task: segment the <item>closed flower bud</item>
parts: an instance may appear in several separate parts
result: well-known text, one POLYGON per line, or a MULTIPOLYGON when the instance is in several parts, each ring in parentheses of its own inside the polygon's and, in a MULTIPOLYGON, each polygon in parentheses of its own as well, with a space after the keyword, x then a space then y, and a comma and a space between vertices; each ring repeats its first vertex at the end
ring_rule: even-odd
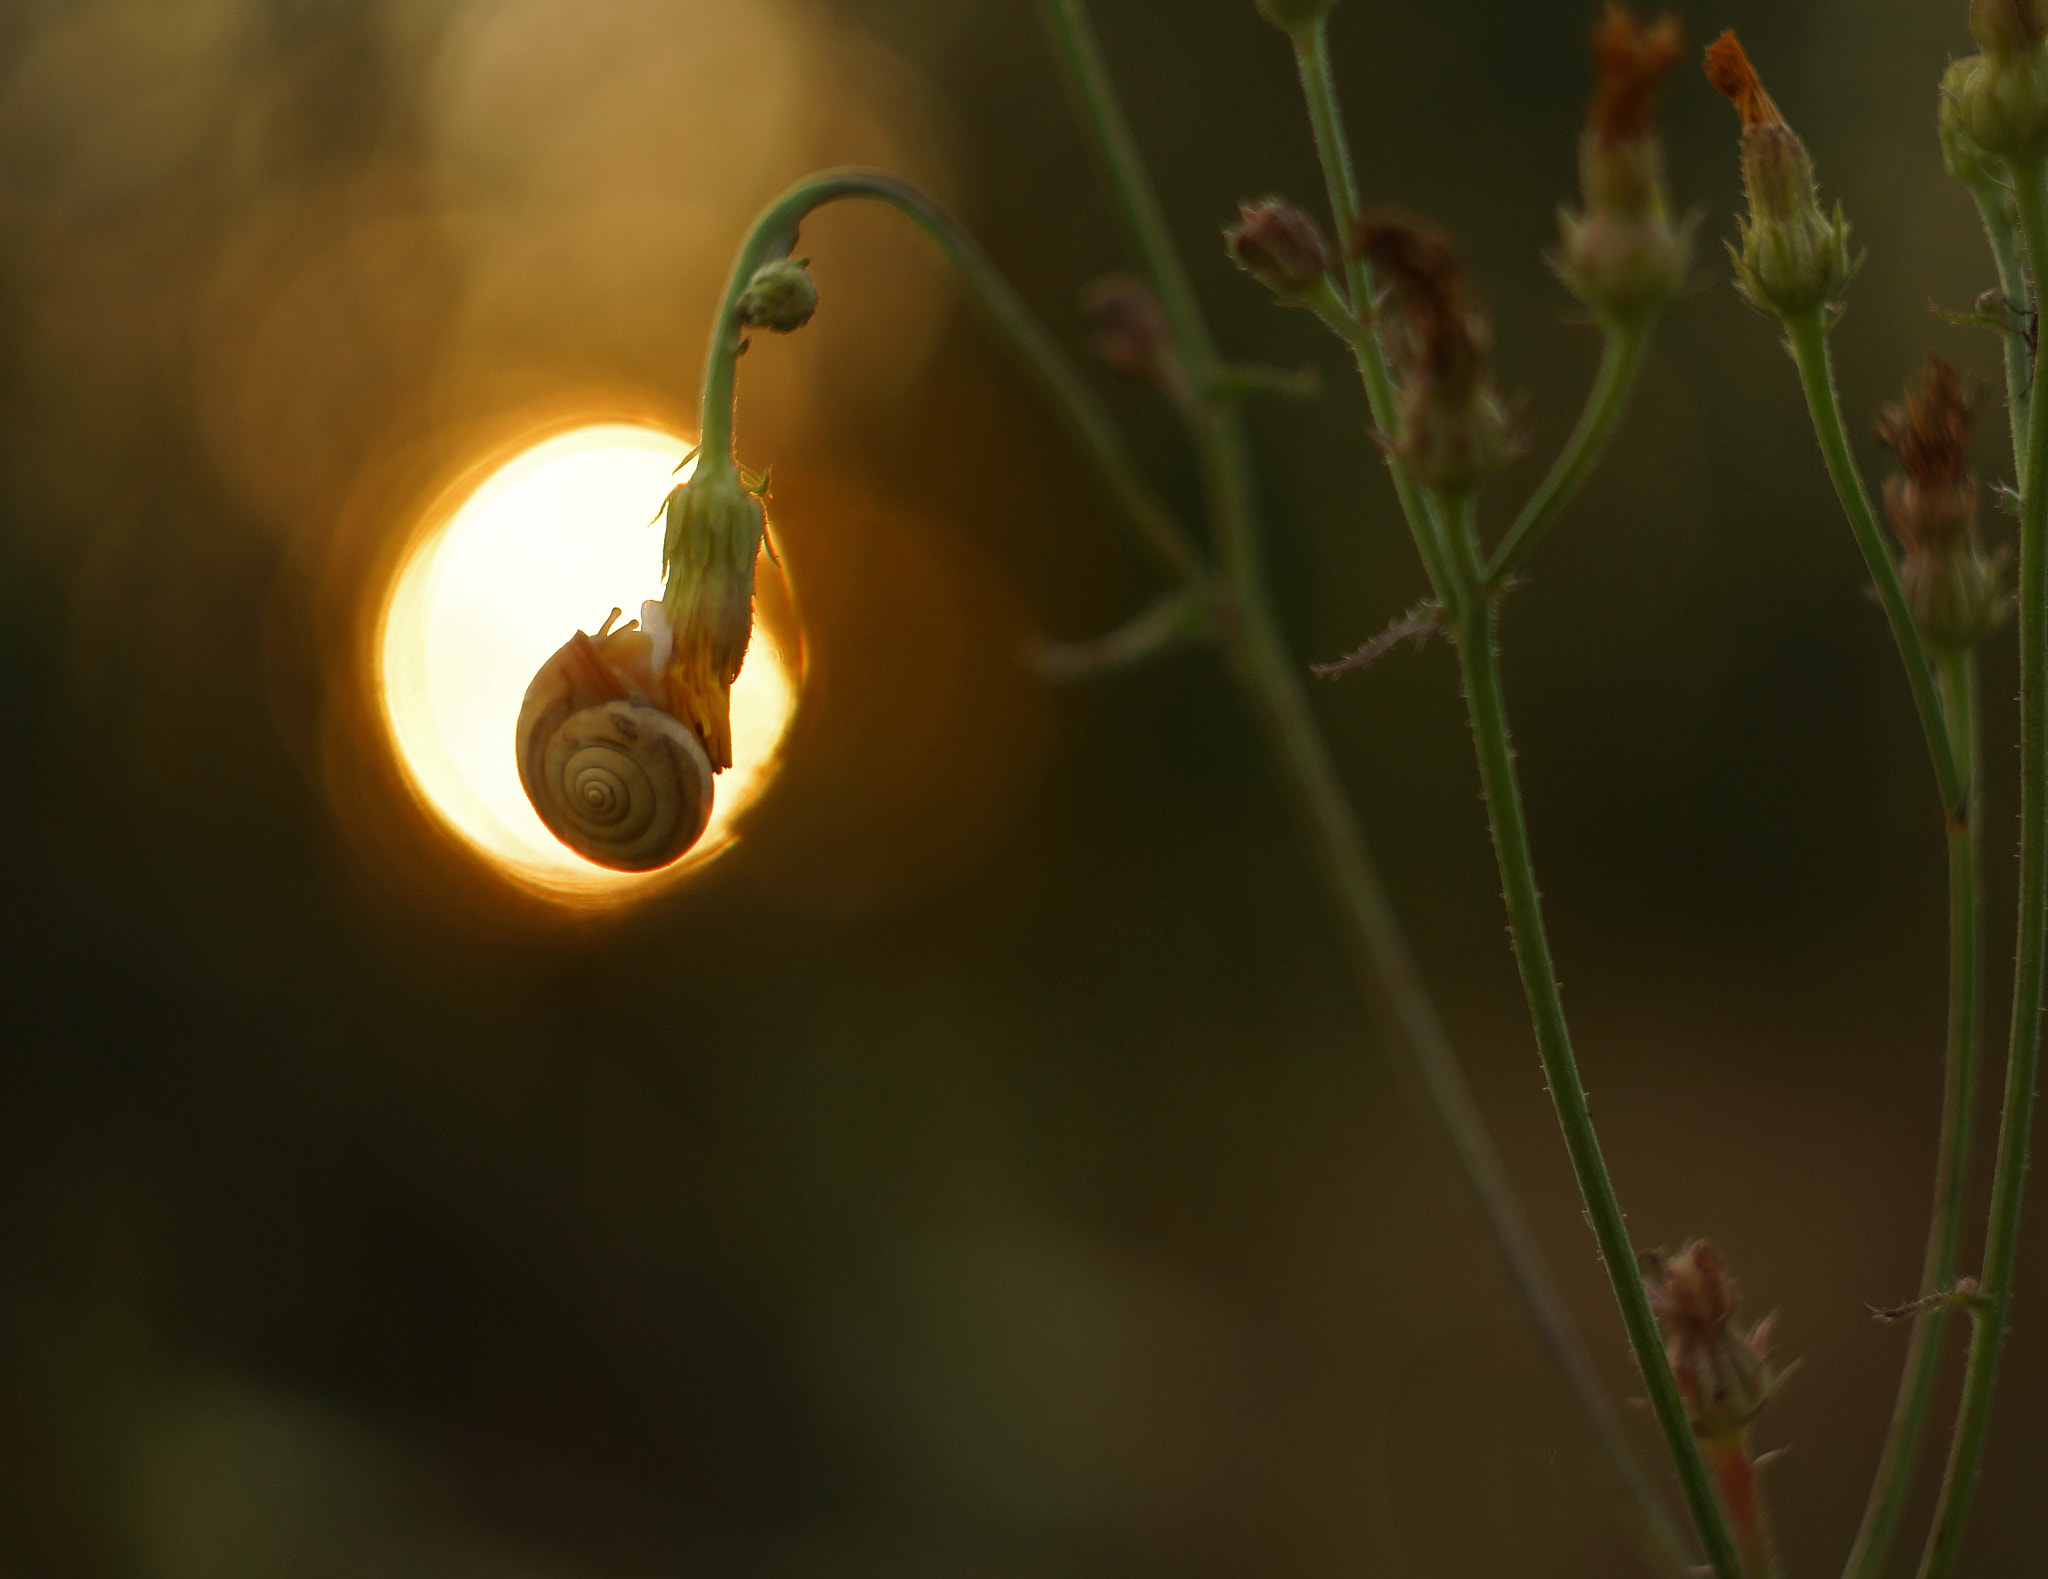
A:
POLYGON ((2041 0, 1973 0, 1969 22, 1983 53, 1951 68, 1960 124, 1984 151, 2017 166, 2032 164, 2048 153, 2048 79, 2044 74, 2044 43, 2048 41, 2041 0))
POLYGON ((1103 362, 1121 374, 1148 382, 1163 383, 1165 368, 1173 353, 1169 327, 1157 296, 1144 281, 1131 274, 1114 274, 1092 281, 1082 292, 1080 306, 1094 333, 1094 349, 1103 362))
POLYGON ((1610 5, 1591 36, 1598 76, 1580 143, 1579 160, 1583 206, 1579 213, 1560 212, 1563 245, 1556 265, 1569 288, 1603 319, 1620 322, 1642 321, 1667 306, 1680 289, 1689 258, 1689 225, 1673 228, 1663 176, 1661 147, 1654 131, 1651 111, 1659 88, 1679 59, 1683 47, 1677 19, 1669 17, 1643 27, 1620 5, 1610 5))
POLYGON ((1386 438, 1391 452, 1427 489, 1460 494, 1477 487, 1515 451, 1507 411, 1492 383, 1489 361, 1490 335, 1453 251, 1441 235, 1401 221, 1369 217, 1362 220, 1352 243, 1389 284, 1394 309, 1382 320, 1400 395, 1398 431, 1386 438))
POLYGON ((1877 438, 1896 454, 1900 471, 1887 480, 1885 496, 1889 514, 1904 553, 1901 582, 1916 622, 1930 645, 1952 648, 1971 646, 1998 625, 2009 603, 2001 585, 2002 559, 1983 554, 1976 529, 1980 489, 1968 466, 1968 446, 1973 407, 1953 367, 1931 354, 1920 375, 1908 385, 1901 403, 1885 408, 1877 423, 1877 438))
POLYGON ((1750 214, 1741 223, 1742 247, 1731 249, 1742 294, 1760 311, 1788 318, 1825 307, 1840 293, 1853 273, 1847 247, 1847 226, 1838 207, 1831 219, 1819 207, 1810 156, 1761 85, 1732 29, 1707 48, 1705 69, 1712 84, 1735 104, 1742 119, 1741 161, 1750 214))
POLYGON ((2005 185, 1998 165, 1963 124, 1962 96, 1973 76, 1982 68, 1982 57, 1973 56, 1951 62, 1942 79, 1938 111, 1938 135, 1946 169, 1951 176, 1981 201, 2006 202, 2005 185))
POLYGON ((1697 1240, 1669 1257, 1654 1252, 1643 1259, 1644 1286, 1665 1341, 1666 1354, 1695 1434, 1706 1441, 1740 1437, 1769 1400, 1778 1376, 1769 1358, 1769 1317, 1747 1328, 1735 1320, 1740 1297, 1736 1283, 1710 1245, 1697 1240))
POLYGON ((1311 27, 1322 20, 1334 7, 1336 0, 1256 0, 1257 8, 1263 17, 1277 27, 1292 33, 1311 27))
POLYGON ((668 709, 699 735, 714 772, 732 765, 728 691, 740 672, 751 637, 755 562, 766 527, 761 499, 746 487, 728 457, 702 456, 696 474, 670 492, 665 506, 664 568, 667 579, 662 605, 674 638, 665 679, 668 709))
POLYGON ((752 275, 737 303, 739 321, 747 327, 762 328, 777 333, 790 333, 804 326, 815 312, 819 295, 805 260, 784 258, 764 264, 752 275))
POLYGON ((1329 246, 1310 216, 1276 197, 1241 205, 1239 223, 1224 230, 1226 248, 1235 262, 1285 302, 1293 302, 1324 281, 1331 260, 1329 246))

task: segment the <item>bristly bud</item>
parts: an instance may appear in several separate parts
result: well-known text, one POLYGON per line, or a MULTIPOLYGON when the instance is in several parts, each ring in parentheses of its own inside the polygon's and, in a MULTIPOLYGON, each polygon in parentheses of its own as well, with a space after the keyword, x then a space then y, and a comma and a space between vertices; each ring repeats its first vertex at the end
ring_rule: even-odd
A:
POLYGON ((785 258, 765 263, 751 276, 737 303, 740 324, 786 334, 805 326, 815 312, 819 295, 805 260, 785 258))
POLYGON ((1224 230, 1226 249, 1237 264, 1272 291, 1283 302, 1292 304, 1324 281, 1331 262, 1330 249, 1318 227, 1306 213, 1280 199, 1270 198, 1240 206, 1239 223, 1224 230))
POLYGON ((740 672, 751 637, 755 563, 766 527, 761 497, 746 486, 728 457, 701 457, 695 474, 668 494, 663 554, 666 583, 663 605, 674 640, 665 679, 668 710, 699 735, 714 772, 732 766, 728 691, 740 672))
POLYGON ((1770 1317, 1746 1328, 1735 1321, 1740 1291, 1718 1256, 1705 1241, 1694 1241, 1669 1257, 1655 1252, 1643 1256, 1643 1284, 1665 1341, 1666 1354, 1695 1434, 1705 1441, 1741 1438, 1771 1396, 1778 1376, 1769 1358, 1770 1317))
POLYGON ((1300 32, 1320 22, 1334 7, 1336 0, 1256 0, 1257 8, 1262 16, 1275 26, 1290 33, 1300 32))
POLYGON ((1787 124, 1764 89, 1733 31, 1728 29, 1706 50, 1706 73, 1713 86, 1734 103, 1742 119, 1741 160, 1750 213, 1741 223, 1742 246, 1731 249, 1742 294, 1760 310, 1783 319, 1824 308, 1845 288, 1853 272, 1847 249, 1847 226, 1838 206, 1832 219, 1823 214, 1816 195, 1812 162, 1803 144, 1787 124))
POLYGON ((2009 204, 2008 183, 1999 162, 1992 158, 1964 124, 1962 101, 1972 79, 1983 67, 1981 56, 1951 61, 1943 76, 1939 92, 1938 133, 1946 171, 1982 203, 2009 204))
POLYGON ((1999 624, 2009 601, 2001 586, 2002 556, 1985 557, 1978 540, 1977 523, 1980 487, 1967 462, 1973 402, 1953 367, 1931 353, 1919 376, 1907 385, 1902 402, 1885 408, 1877 422, 1877 437, 1897 456, 1899 471, 1886 481, 1885 497, 1890 517, 1904 552, 1901 579, 1909 607, 1927 642, 1938 647, 1957 648, 1974 644, 1999 624))
POLYGON ((1463 494, 1478 485, 1509 457, 1515 448, 1506 411, 1493 385, 1489 365, 1490 334, 1453 250, 1438 233, 1396 219, 1363 217, 1351 242, 1355 251, 1370 260, 1390 288, 1394 310, 1382 319, 1400 392, 1399 431, 1387 437, 1390 450, 1427 489, 1463 494))
POLYGON ((1983 53, 1951 66, 1943 87, 1954 95, 1961 124, 1983 151, 2017 166, 2031 165, 2048 153, 2048 65, 2044 65, 2044 51, 2048 51, 2048 18, 2044 18, 2042 0, 1972 0, 1969 23, 1983 53))
POLYGON ((1689 259, 1690 223, 1673 229, 1652 112, 1661 85, 1683 54, 1680 24, 1671 15, 1644 27, 1620 4, 1609 4, 1591 38, 1598 74, 1578 152, 1583 212, 1560 211, 1563 247, 1556 264, 1567 286, 1605 321, 1640 323, 1664 308, 1679 292, 1689 259))

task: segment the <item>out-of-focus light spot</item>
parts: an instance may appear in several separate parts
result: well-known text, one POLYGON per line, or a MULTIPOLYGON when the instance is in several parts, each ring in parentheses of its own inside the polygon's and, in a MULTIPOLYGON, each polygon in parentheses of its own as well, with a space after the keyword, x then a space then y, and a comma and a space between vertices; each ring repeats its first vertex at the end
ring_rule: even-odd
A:
POLYGON ((494 471, 438 525, 423 533, 401 564, 387 598, 378 645, 384 711, 402 762, 423 802, 494 864, 529 887, 570 899, 622 899, 703 860, 733 841, 735 819, 769 782, 794 701, 789 666, 760 624, 731 698, 734 766, 717 776, 711 821, 699 843, 676 865, 651 873, 622 873, 595 866, 556 840, 537 816, 520 786, 515 759, 515 723, 525 691, 540 665, 578 629, 595 632, 615 605, 634 615, 643 599, 660 596, 661 526, 654 518, 689 447, 672 434, 641 426, 612 424, 577 428, 534 445, 494 471))

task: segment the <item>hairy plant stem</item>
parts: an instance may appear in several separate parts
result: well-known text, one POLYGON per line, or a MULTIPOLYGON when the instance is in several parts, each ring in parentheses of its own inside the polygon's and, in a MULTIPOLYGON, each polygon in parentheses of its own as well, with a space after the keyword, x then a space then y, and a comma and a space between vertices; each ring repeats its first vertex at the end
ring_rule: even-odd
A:
POLYGON ((1603 351, 1599 368, 1578 421, 1559 456, 1504 536, 1483 570, 1483 583, 1489 590, 1505 584, 1575 494, 1600 457, 1626 409, 1650 338, 1647 323, 1615 323, 1603 324, 1603 351))
MULTIPOLYGON (((2048 399, 2030 401, 2021 506, 2018 611, 2020 667, 2020 834, 2017 936, 2004 1094, 1979 1286, 1986 1304, 1973 1329, 1956 1425, 1919 1579, 1943 1579, 1954 1563, 1981 1459, 2010 1305, 2037 1080, 2044 963, 2048 950, 2048 489, 2042 486, 2042 467, 2048 456, 2048 399)), ((2037 270, 2048 253, 2048 172, 2040 163, 2012 173, 2022 241, 2037 270)))
POLYGON ((739 318, 738 299, 758 267, 789 255, 804 217, 828 203, 853 198, 876 200, 900 211, 933 241, 1045 394, 1122 509, 1139 542, 1165 570, 1182 579, 1202 580, 1207 572, 1205 555, 1129 454, 1120 432, 1081 372, 1033 316, 968 233, 922 191, 884 172, 845 168, 817 173, 788 188, 755 219, 735 258, 707 349, 700 408, 700 466, 734 466, 733 421, 737 362, 750 332, 739 318))
MULTIPOLYGON (((1965 778, 1963 804, 1948 822, 1949 896, 1949 983, 1944 1082, 1933 1201, 1919 1292, 1923 1301, 1947 1292, 1955 1280, 1964 1206, 1981 1035, 1982 962, 1979 935, 1982 798, 1979 765, 1976 660, 1968 650, 1948 650, 1936 660, 1953 752, 1965 778)), ((1924 1439, 1949 1311, 1938 1301, 1915 1313, 1894 1408, 1861 1524, 1844 1569, 1845 1579, 1879 1579, 1889 1554, 1924 1439)))
POLYGON ((1572 1048, 1548 940, 1509 733, 1497 642, 1498 596, 1483 592, 1472 500, 1469 496, 1438 498, 1438 512, 1448 529, 1455 570, 1473 594, 1454 633, 1479 770, 1508 914, 1513 948, 1548 1087, 1585 1208, 1654 1414, 1671 1454, 1684 1498, 1715 1579, 1741 1579, 1742 1570, 1723 1505, 1671 1372, 1618 1199, 1599 1144, 1572 1048))
MULTIPOLYGON (((1993 256, 2001 290, 2011 310, 2025 315, 2035 310, 2034 294, 2011 217, 2001 202, 1971 188, 1993 256)), ((2027 482, 2026 459, 2026 436, 2030 427, 2031 384, 2027 345, 2019 333, 2002 333, 2004 370, 2008 391, 2010 433, 2013 447, 2016 485, 2024 493, 2027 482)))
POLYGON ((1907 604, 1896 564, 1875 516, 1849 444, 1834 381, 1822 308, 1785 319, 1785 329, 1826 466, 1872 579, 1904 667, 1932 761, 1944 815, 1954 816, 1962 809, 1963 783, 1944 719, 1931 663, 1907 604))

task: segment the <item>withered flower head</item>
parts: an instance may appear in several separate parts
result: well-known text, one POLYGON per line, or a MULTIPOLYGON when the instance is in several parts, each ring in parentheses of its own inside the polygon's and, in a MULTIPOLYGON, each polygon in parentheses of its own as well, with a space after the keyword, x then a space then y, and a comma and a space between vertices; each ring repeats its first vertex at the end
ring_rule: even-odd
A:
POLYGON ((1386 326, 1387 346, 1401 392, 1399 432, 1389 437, 1391 450, 1427 488, 1448 492, 1467 492, 1497 468, 1514 450, 1506 414, 1489 376, 1490 333, 1453 250, 1439 233, 1403 220, 1370 215, 1362 217, 1352 239, 1353 251, 1370 262, 1391 291, 1393 312, 1386 326))
POLYGON ((1885 408, 1877 421, 1877 437, 1897 456, 1900 471, 1887 480, 1885 495, 1889 515, 1904 551, 1901 579, 1908 603, 1927 641, 1940 647, 1968 646, 1996 627, 2008 602, 1999 582, 2003 558, 1983 555, 1976 528, 1980 488, 1968 465, 1968 449, 1974 402, 1953 367, 1932 353, 1918 376, 1907 385, 1902 402, 1885 408))
POLYGON ((1233 260, 1283 301, 1292 303, 1323 282, 1331 261, 1330 250, 1320 230, 1305 212, 1276 197, 1240 205, 1239 222, 1224 231, 1226 248, 1233 260))
POLYGON ((1609 4, 1590 39, 1598 73, 1578 151, 1583 211, 1559 213, 1563 246, 1555 264, 1568 287, 1606 321, 1638 324, 1666 306, 1679 291, 1688 262, 1690 225, 1672 226, 1652 114, 1659 89, 1684 50, 1679 22, 1669 15, 1650 25, 1641 24, 1620 4, 1609 4))
POLYGON ((1735 105, 1742 121, 1741 160, 1750 213, 1742 223, 1742 246, 1732 251, 1742 294, 1760 310, 1785 319, 1826 307, 1846 285, 1853 271, 1847 251, 1847 226, 1838 208, 1831 220, 1819 207, 1810 156, 1762 85, 1732 29, 1707 46, 1704 68, 1711 83, 1735 105))
POLYGON ((1745 1328, 1735 1321, 1740 1291, 1722 1261, 1705 1241, 1693 1241, 1671 1256, 1651 1252, 1643 1258, 1643 1284, 1665 1340, 1666 1353, 1696 1436, 1710 1440, 1740 1436, 1768 1402, 1777 1377, 1769 1359, 1770 1317, 1745 1328))
POLYGON ((729 457, 701 456, 695 473, 667 496, 663 555, 666 586, 662 603, 674 639, 664 680, 668 710, 698 734, 714 772, 732 766, 729 690, 741 669, 751 636, 755 565, 766 526, 760 495, 746 485, 729 457))

